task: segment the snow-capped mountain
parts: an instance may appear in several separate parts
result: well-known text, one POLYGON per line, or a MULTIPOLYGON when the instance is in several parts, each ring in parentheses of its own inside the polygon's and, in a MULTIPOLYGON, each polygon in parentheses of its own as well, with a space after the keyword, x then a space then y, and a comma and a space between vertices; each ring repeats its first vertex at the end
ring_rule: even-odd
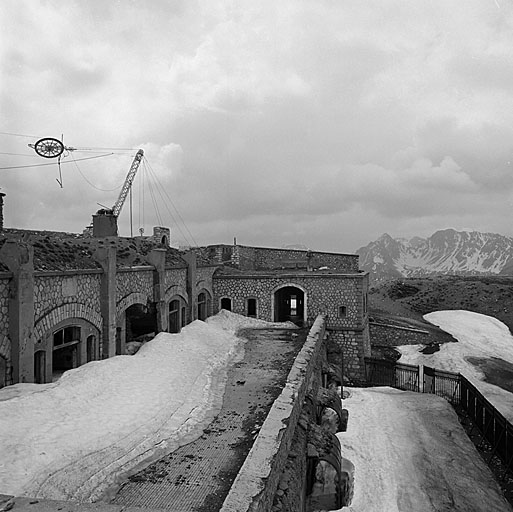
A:
POLYGON ((414 237, 410 239, 394 238, 385 233, 381 237, 356 251, 360 258, 360 268, 369 272, 373 281, 402 277, 415 277, 433 274, 483 275, 490 274, 513 275, 513 238, 491 233, 460 231, 447 229, 436 232, 427 238, 414 237))

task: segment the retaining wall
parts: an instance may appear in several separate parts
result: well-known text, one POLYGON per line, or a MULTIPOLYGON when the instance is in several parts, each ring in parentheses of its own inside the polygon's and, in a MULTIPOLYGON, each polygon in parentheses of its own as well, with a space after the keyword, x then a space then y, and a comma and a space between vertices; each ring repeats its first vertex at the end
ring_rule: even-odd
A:
POLYGON ((220 512, 270 512, 272 505, 279 482, 288 459, 292 442, 312 377, 319 369, 320 358, 325 332, 325 318, 320 315, 315 321, 304 345, 297 357, 290 372, 284 389, 273 405, 246 460, 238 474, 220 512))

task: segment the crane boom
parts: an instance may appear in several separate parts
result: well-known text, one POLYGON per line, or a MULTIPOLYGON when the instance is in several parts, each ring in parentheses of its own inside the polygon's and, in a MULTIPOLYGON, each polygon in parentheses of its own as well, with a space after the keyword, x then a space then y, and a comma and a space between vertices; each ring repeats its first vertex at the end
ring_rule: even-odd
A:
POLYGON ((120 213, 125 201, 134 179, 143 156, 145 152, 140 148, 135 156, 120 193, 116 202, 112 208, 112 212, 114 216, 118 217, 120 213))

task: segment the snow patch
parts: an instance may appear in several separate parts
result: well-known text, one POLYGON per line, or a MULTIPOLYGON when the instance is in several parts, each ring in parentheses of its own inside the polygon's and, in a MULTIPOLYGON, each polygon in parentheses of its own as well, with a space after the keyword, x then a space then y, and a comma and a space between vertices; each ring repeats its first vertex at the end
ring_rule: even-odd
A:
POLYGON ((228 365, 242 356, 241 340, 236 335, 236 330, 247 327, 252 328, 292 327, 288 324, 263 322, 224 311, 204 322, 196 321, 186 326, 179 334, 160 333, 132 356, 118 356, 102 361, 94 361, 64 373, 59 381, 49 384, 19 384, 0 389, 0 493, 65 500, 94 501, 122 475, 144 462, 174 450, 198 437, 221 405, 228 365))
POLYGON ((448 371, 461 373, 473 383, 483 394, 509 421, 513 422, 513 394, 492 384, 484 382, 484 374, 466 359, 470 357, 486 358, 497 357, 513 364, 513 337, 505 324, 493 317, 465 310, 450 310, 433 312, 423 316, 426 320, 436 325, 457 339, 458 343, 447 343, 440 345, 440 351, 430 354, 421 353, 422 345, 401 346, 396 348, 401 352, 400 362, 417 365, 421 364, 448 371))

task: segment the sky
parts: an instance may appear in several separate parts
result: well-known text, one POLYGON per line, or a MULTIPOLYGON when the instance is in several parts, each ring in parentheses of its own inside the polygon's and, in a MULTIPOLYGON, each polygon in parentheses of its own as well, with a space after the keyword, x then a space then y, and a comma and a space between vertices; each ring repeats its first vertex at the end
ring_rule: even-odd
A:
MULTIPOLYGON (((81 232, 100 205, 113 206, 137 149, 146 151, 132 190, 132 232, 150 234, 154 225, 170 226, 174 245, 229 243, 262 246, 302 245, 315 250, 353 252, 386 232, 397 237, 428 236, 440 229, 475 230, 512 236, 513 174, 513 0, 417 0, 344 0, 145 0, 1 0, 0 9, 0 185, 5 197, 5 226, 81 232), (47 136, 62 140, 67 149, 61 158, 61 175, 56 160, 40 157, 28 146, 47 136), (50 164, 12 169, 5 167, 50 164)), ((127 199, 119 219, 121 236, 130 236, 130 207, 127 199)))

